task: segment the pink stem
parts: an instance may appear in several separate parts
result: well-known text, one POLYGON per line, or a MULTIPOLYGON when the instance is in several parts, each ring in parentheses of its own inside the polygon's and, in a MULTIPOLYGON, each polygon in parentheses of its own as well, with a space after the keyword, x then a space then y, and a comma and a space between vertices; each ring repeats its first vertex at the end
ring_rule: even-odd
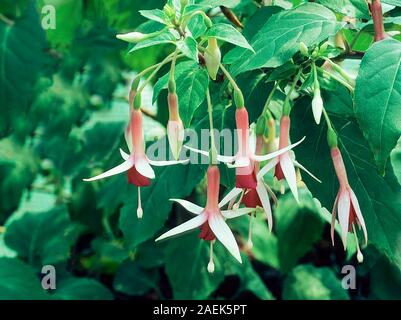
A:
POLYGON ((372 3, 368 5, 371 12, 371 13, 374 25, 374 33, 375 31, 374 41, 377 42, 382 40, 386 38, 387 36, 384 29, 383 18, 381 2, 380 0, 372 0, 372 3))

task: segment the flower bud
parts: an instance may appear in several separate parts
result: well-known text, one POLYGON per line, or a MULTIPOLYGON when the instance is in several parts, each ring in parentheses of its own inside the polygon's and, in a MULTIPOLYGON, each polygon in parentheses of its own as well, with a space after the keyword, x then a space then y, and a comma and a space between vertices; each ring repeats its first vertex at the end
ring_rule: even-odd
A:
POLYGON ((321 89, 315 89, 314 94, 314 96, 312 100, 312 108, 313 114, 316 124, 319 124, 320 122, 323 110, 323 101, 321 97, 320 90, 321 89))
POLYGON ((300 45, 300 50, 301 54, 305 56, 305 57, 309 57, 309 51, 307 46, 302 42, 300 42, 299 47, 300 45))
POLYGON ((118 34, 117 33, 116 38, 130 43, 135 43, 139 42, 143 40, 147 37, 147 35, 139 32, 129 32, 131 33, 122 34, 118 34))
POLYGON ((219 48, 217 42, 216 38, 210 38, 208 41, 208 45, 205 51, 205 52, 204 56, 207 69, 209 74, 212 79, 212 80, 216 80, 216 77, 219 69, 219 65, 221 61, 221 53, 219 48))
POLYGON ((169 116, 169 120, 167 126, 167 134, 170 147, 174 158, 178 161, 182 147, 184 139, 184 129, 182 121, 179 114, 178 105, 178 96, 174 93, 169 93, 168 96, 169 116))
POLYGON ((327 142, 329 147, 332 148, 336 148, 338 145, 338 140, 337 135, 333 129, 331 128, 329 128, 327 132, 327 142))
POLYGON ((255 132, 257 136, 263 136, 265 132, 266 126, 266 117, 262 114, 258 119, 256 124, 256 128, 255 132))
POLYGON ((142 102, 141 101, 141 94, 139 93, 140 94, 135 94, 134 99, 133 106, 135 110, 139 110, 141 107, 142 102))
POLYGON ((319 52, 322 53, 324 53, 327 49, 329 44, 330 43, 326 41, 326 42, 321 45, 320 48, 319 52))
POLYGON ((234 101, 237 108, 243 108, 244 106, 244 98, 242 93, 240 89, 239 90, 238 88, 234 90, 234 101))

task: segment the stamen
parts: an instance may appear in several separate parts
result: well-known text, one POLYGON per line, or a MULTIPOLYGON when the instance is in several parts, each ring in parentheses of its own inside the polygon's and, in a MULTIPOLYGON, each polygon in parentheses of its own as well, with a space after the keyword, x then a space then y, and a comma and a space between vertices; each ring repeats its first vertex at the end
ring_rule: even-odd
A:
POLYGON ((233 210, 238 210, 242 200, 245 193, 245 190, 244 190, 240 193, 240 197, 239 200, 235 203, 234 203, 232 207, 233 207, 233 210))
POLYGON ((143 215, 143 211, 141 203, 141 196, 140 187, 138 187, 138 202, 137 215, 138 219, 142 219, 143 215))
POLYGON ((253 247, 252 236, 252 232, 253 228, 252 227, 254 215, 253 212, 248 216, 250 217, 249 221, 249 225, 248 236, 247 245, 246 245, 249 250, 251 250, 253 247))
POLYGON ((356 233, 354 224, 352 224, 353 231, 355 238, 357 249, 357 260, 359 263, 363 263, 364 257, 360 249, 359 243, 356 233))
POLYGON ((213 260, 213 249, 214 241, 216 240, 212 240, 211 242, 210 240, 210 257, 209 262, 207 266, 207 269, 209 273, 213 273, 215 269, 215 266, 213 260))

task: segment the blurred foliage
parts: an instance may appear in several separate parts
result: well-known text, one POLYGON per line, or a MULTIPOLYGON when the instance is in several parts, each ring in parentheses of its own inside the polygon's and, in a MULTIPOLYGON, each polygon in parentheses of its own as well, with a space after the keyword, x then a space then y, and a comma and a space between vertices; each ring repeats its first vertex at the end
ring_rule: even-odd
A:
MULTIPOLYGON (((273 233, 269 233, 265 220, 259 216, 254 227, 252 251, 246 247, 248 219, 243 217, 229 223, 241 244, 243 264, 239 266, 220 246, 216 244, 216 270, 211 276, 206 269, 210 248, 193 233, 167 242, 154 244, 154 235, 186 218, 186 213, 169 202, 169 198, 192 198, 203 201, 205 167, 192 165, 156 169, 157 179, 143 193, 145 215, 141 222, 136 217, 137 195, 135 188, 126 184, 126 176, 117 176, 106 181, 86 184, 81 179, 117 164, 119 147, 125 148, 122 134, 128 119, 127 87, 134 74, 157 62, 172 50, 169 45, 141 49, 129 56, 126 45, 115 39, 115 33, 134 30, 146 20, 137 11, 164 7, 164 1, 100 0, 3 0, 0 5, 0 231, 0 299, 240 299, 401 299, 401 277, 399 254, 399 211, 400 161, 400 146, 392 151, 385 178, 378 175, 369 147, 359 128, 350 96, 334 83, 327 83, 324 92, 327 108, 341 129, 340 138, 345 150, 351 150, 345 162, 355 169, 350 175, 367 204, 367 225, 375 241, 364 250, 365 262, 361 266, 356 263, 355 247, 346 253, 341 246, 332 247, 329 232, 330 215, 324 207, 331 208, 335 183, 332 170, 327 170, 326 147, 321 145, 319 127, 310 126, 313 120, 302 117, 311 101, 300 99, 294 109, 293 139, 306 135, 311 138, 296 152, 301 162, 306 163, 330 187, 324 188, 305 178, 309 188, 322 204, 305 188, 301 189, 299 206, 291 195, 280 196, 274 210, 275 225, 273 233), (57 290, 44 291, 40 286, 42 265, 57 266, 57 290), (341 287, 342 265, 355 265, 357 274, 357 289, 345 290, 341 287), (43 30, 41 24, 47 13, 46 5, 55 6, 57 19, 56 29, 43 30), (374 227, 390 235, 389 243, 380 246, 382 234, 375 235, 374 227), (383 213, 395 218, 383 222, 379 215, 383 213)), ((208 82, 206 71, 192 60, 177 65, 177 92, 182 104, 184 122, 197 130, 206 127, 208 122, 204 106, 204 92, 208 82), (198 94, 187 90, 191 83, 198 86, 198 94)), ((288 77, 293 71, 290 65, 267 76, 257 63, 257 70, 250 69, 238 76, 238 82, 243 89, 252 122, 256 120, 272 87, 272 80, 288 77)), ((340 15, 345 14, 342 3, 355 5, 354 16, 361 19, 360 26, 343 29, 345 38, 352 42, 355 50, 366 51, 374 38, 365 1, 323 1, 317 1, 340 15)), ((283 9, 278 7, 257 8, 260 1, 213 1, 231 8, 245 24, 244 35, 249 41, 272 15, 283 9)), ((164 136, 167 70, 162 68, 152 97, 151 88, 146 98, 150 108, 153 101, 160 106, 154 116, 145 118, 145 134, 149 143, 164 136)), ((212 97, 224 101, 214 109, 216 127, 233 127, 234 112, 226 87, 212 82, 212 97)), ((393 30, 400 30, 399 11, 395 8, 386 15, 385 25, 393 30)), ((245 49, 223 45, 226 62, 233 62, 245 49)), ((222 168, 222 182, 228 190, 233 185, 233 173, 222 168)), ((273 113, 279 114, 283 97, 276 95, 273 100, 273 113)), ((217 21, 228 21, 216 8, 211 13, 217 21)), ((292 6, 291 1, 276 1, 286 9, 292 6)))

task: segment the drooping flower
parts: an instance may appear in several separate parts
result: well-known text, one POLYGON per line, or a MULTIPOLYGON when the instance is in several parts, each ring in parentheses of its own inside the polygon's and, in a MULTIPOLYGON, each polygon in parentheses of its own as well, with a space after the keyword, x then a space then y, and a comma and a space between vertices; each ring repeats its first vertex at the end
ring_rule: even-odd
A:
MULTIPOLYGON (((319 182, 321 181, 317 178, 303 166, 294 159, 289 151, 287 151, 274 158, 271 162, 265 166, 262 170, 266 170, 271 167, 275 166, 275 171, 274 175, 279 181, 286 180, 290 189, 294 196, 297 202, 299 201, 297 185, 297 179, 295 170, 295 166, 301 169, 307 173, 313 178, 319 182)), ((280 123, 280 131, 279 146, 280 150, 285 148, 289 143, 290 118, 287 116, 282 116, 280 123)))
MULTIPOLYGON (((348 232, 355 232, 355 224, 359 226, 363 231, 366 245, 368 240, 367 231, 358 200, 354 192, 351 188, 348 181, 347 174, 341 153, 338 147, 333 147, 331 150, 331 156, 340 187, 336 198, 334 204, 332 212, 331 234, 333 246, 334 244, 334 228, 337 215, 341 230, 341 236, 344 247, 346 250, 347 238, 348 232)), ((359 248, 358 242, 357 240, 358 260, 362 260, 363 258, 359 248)))
MULTIPOLYGON (((236 120, 238 140, 238 150, 236 155, 232 156, 226 156, 218 155, 217 160, 221 162, 227 163, 228 167, 236 169, 236 187, 243 189, 255 189, 257 185, 257 181, 255 171, 255 163, 275 159, 282 154, 286 154, 290 150, 300 144, 305 138, 291 145, 286 144, 283 148, 265 155, 259 155, 255 154, 255 141, 254 136, 250 135, 248 113, 245 107, 236 109, 236 120)), ((200 150, 186 146, 184 147, 190 150, 199 153, 205 156, 209 155, 207 151, 200 150)))
MULTIPOLYGON (((275 195, 268 185, 264 181, 263 177, 267 172, 268 170, 259 171, 259 163, 256 163, 254 167, 254 173, 257 182, 255 188, 248 188, 242 189, 238 188, 234 188, 233 191, 239 192, 239 200, 234 204, 232 206, 234 209, 238 207, 240 203, 244 204, 248 208, 254 208, 254 212, 252 212, 250 216, 249 229, 248 241, 247 245, 250 250, 253 246, 252 241, 252 221, 257 208, 262 208, 266 216, 268 222, 269 230, 272 231, 273 223, 272 208, 271 210, 270 197, 276 199, 275 195)), ((256 154, 260 154, 263 146, 264 140, 263 136, 258 135, 256 139, 256 154)), ((233 200, 236 201, 235 197, 233 200)), ((272 166, 269 167, 272 169, 272 166)))
MULTIPOLYGON (((205 209, 188 201, 177 199, 170 199, 181 205, 190 212, 196 215, 195 217, 165 233, 156 239, 156 242, 196 228, 202 228, 199 237, 207 241, 213 241, 216 239, 221 242, 226 249, 233 255, 236 260, 242 262, 238 246, 233 234, 224 219, 229 219, 241 216, 252 212, 254 208, 242 208, 235 210, 221 210, 222 207, 227 204, 230 200, 238 195, 241 190, 232 190, 219 202, 220 173, 217 165, 210 165, 207 171, 207 201, 205 209)), ((209 264, 208 269, 213 270, 213 252, 211 249, 211 258, 209 264)))
POLYGON ((125 172, 127 172, 128 179, 128 183, 132 184, 138 187, 138 205, 137 212, 138 218, 142 218, 143 212, 141 204, 140 187, 147 187, 150 183, 150 179, 155 179, 155 174, 151 166, 165 166, 188 162, 190 160, 176 161, 153 161, 148 158, 145 153, 145 145, 143 136, 142 119, 142 112, 139 110, 132 109, 130 118, 130 122, 125 132, 126 141, 130 154, 125 153, 124 151, 120 149, 120 153, 125 162, 97 176, 87 179, 82 179, 85 181, 93 181, 105 178, 125 172))
POLYGON ((181 119, 179 114, 178 103, 178 98, 176 92, 172 93, 169 93, 168 96, 169 118, 167 126, 167 134, 169 143, 174 159, 178 160, 182 147, 184 139, 184 127, 181 119))

